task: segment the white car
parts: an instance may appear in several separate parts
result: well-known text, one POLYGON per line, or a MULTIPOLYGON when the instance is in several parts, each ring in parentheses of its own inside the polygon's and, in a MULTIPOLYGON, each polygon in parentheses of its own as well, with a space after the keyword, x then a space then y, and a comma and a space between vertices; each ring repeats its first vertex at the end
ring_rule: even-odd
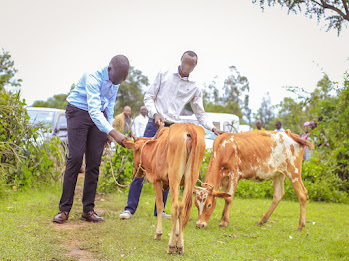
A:
MULTIPOLYGON (((213 123, 215 127, 219 130, 235 133, 239 132, 239 117, 233 114, 221 113, 207 113, 208 117, 213 123)), ((205 132, 205 139, 206 149, 212 150, 214 140, 217 136, 212 132, 204 128, 205 132)), ((200 123, 198 121, 195 115, 190 115, 192 116, 180 116, 183 122, 190 122, 198 125, 202 127, 200 123)))

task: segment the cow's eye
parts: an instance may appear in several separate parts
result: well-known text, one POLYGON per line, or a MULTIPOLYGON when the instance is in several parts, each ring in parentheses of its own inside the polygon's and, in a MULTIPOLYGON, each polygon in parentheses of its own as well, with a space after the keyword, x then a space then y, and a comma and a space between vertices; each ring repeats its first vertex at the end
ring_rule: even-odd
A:
POLYGON ((211 208, 212 204, 210 202, 207 206, 207 208, 211 208))

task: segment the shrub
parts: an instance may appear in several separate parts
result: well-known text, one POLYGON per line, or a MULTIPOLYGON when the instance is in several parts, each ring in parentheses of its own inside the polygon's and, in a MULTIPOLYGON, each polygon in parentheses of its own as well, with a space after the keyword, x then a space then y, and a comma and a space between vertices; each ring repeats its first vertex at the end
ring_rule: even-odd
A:
POLYGON ((0 180, 2 195, 5 187, 10 187, 15 188, 28 185, 32 185, 43 182, 58 181, 59 177, 62 173, 65 165, 65 157, 64 150, 58 139, 46 140, 41 136, 48 130, 40 126, 34 126, 29 123, 29 117, 25 108, 25 101, 20 99, 20 94, 8 92, 0 90, 0 118, 2 123, 0 127, 0 180))
POLYGON ((102 160, 100 171, 98 186, 98 190, 104 192, 111 192, 116 191, 119 187, 115 182, 114 178, 112 174, 110 162, 110 158, 111 156, 112 167, 114 175, 116 180, 119 184, 124 185, 129 184, 132 180, 134 165, 134 160, 133 151, 122 147, 117 145, 115 149, 112 153, 112 155, 103 155, 102 160))

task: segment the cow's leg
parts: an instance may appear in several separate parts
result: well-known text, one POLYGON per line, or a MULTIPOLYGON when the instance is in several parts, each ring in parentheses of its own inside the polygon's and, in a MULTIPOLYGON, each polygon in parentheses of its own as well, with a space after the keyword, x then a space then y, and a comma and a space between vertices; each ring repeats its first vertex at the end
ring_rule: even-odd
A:
POLYGON ((168 246, 168 251, 166 251, 170 254, 176 254, 177 241, 176 230, 178 221, 179 213, 179 206, 178 202, 179 198, 179 181, 178 184, 171 184, 171 180, 170 182, 170 186, 171 202, 171 232, 169 241, 168 246))
POLYGON ((227 227, 227 225, 229 221, 229 216, 231 204, 234 196, 234 193, 231 197, 227 198, 225 198, 225 204, 222 215, 221 222, 219 225, 219 227, 227 227))
POLYGON ((179 212, 179 223, 178 221, 179 229, 179 234, 177 240, 177 253, 180 254, 184 254, 184 230, 186 226, 189 219, 189 214, 192 204, 192 199, 193 181, 190 180, 193 179, 190 172, 191 168, 191 164, 188 164, 188 166, 185 175, 185 183, 182 200, 180 205, 179 212))
POLYGON ((155 180, 153 184, 156 196, 157 214, 157 222, 156 233, 154 237, 154 240, 161 240, 162 238, 162 213, 164 208, 163 199, 163 195, 161 187, 161 183, 155 180))
POLYGON ((291 180, 293 187, 298 197, 300 205, 300 216, 298 230, 302 230, 305 225, 306 220, 306 204, 308 192, 303 183, 300 175, 299 174, 299 178, 293 179, 293 181, 291 180))
POLYGON ((281 174, 278 175, 273 177, 273 188, 274 192, 273 199, 272 203, 270 207, 262 219, 258 224, 258 225, 262 225, 267 222, 273 212, 283 197, 285 193, 284 192, 284 182, 285 176, 281 174))

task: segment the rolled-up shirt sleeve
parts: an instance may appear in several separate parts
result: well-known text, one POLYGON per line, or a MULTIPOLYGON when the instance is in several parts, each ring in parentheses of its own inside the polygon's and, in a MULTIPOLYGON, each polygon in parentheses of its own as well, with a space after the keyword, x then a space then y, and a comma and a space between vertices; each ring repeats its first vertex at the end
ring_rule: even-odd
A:
POLYGON ((112 129, 113 131, 113 128, 109 121, 106 119, 101 111, 100 88, 102 84, 103 78, 98 76, 95 72, 95 74, 91 74, 87 75, 86 80, 87 103, 88 105, 88 112, 93 122, 95 123, 99 130, 109 134, 112 129))
POLYGON ((194 113, 196 116, 200 124, 206 128, 207 129, 212 131, 212 130, 214 127, 213 122, 209 120, 207 115, 204 109, 203 104, 203 99, 202 92, 199 90, 198 90, 193 98, 190 103, 194 113))
POLYGON ((152 118, 153 118, 155 113, 157 113, 157 112, 155 104, 155 100, 158 92, 160 88, 161 80, 161 73, 158 73, 153 83, 146 92, 144 98, 144 102, 146 109, 147 107, 149 117, 152 118))

